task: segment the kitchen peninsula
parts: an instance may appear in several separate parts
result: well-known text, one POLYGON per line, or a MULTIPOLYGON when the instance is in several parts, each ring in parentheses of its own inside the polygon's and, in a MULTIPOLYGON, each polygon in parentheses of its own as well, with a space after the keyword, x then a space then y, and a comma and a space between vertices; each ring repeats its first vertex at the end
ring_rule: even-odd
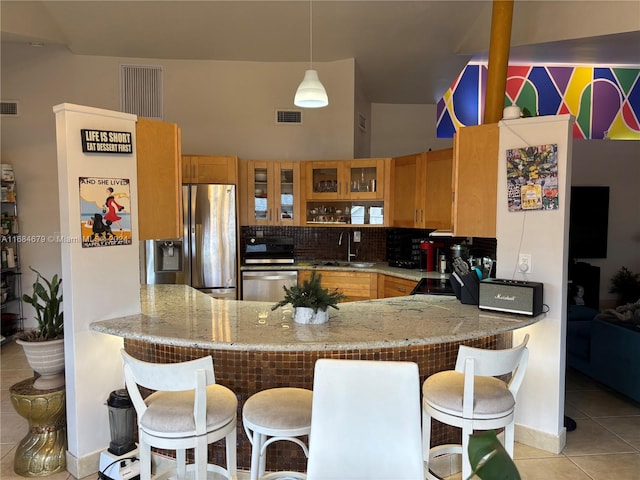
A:
MULTIPOLYGON (((290 309, 271 310, 272 303, 214 299, 189 287, 181 285, 142 285, 141 290, 142 313, 91 323, 90 330, 124 338, 124 348, 135 357, 152 362, 175 362, 208 355, 213 357, 217 381, 233 390, 239 397, 239 410, 250 395, 263 389, 281 386, 312 388, 313 368, 318 358, 339 358, 413 361, 419 365, 421 381, 433 373, 453 367, 460 343, 483 348, 505 348, 511 346, 511 331, 537 322, 544 316, 532 317, 483 312, 474 306, 462 305, 455 297, 418 295, 340 304, 340 310, 331 310, 329 323, 321 325, 300 325, 293 322, 290 309)), ((273 448, 269 463, 280 469, 304 469, 305 459, 301 451, 286 442, 273 448)), ((239 424, 238 437, 238 467, 246 469, 250 466, 250 445, 239 424)), ((433 442, 441 443, 452 440, 453 430, 443 428, 434 432, 433 442)), ((223 450, 214 446, 213 455, 223 458, 223 450)))

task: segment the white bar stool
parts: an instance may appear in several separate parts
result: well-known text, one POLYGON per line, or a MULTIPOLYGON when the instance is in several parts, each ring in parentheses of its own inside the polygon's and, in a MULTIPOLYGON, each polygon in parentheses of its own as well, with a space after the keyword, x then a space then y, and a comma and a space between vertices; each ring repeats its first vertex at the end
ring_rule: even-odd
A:
POLYGON ((277 478, 289 478, 306 479, 306 474, 299 472, 272 472, 266 475, 266 449, 268 445, 277 441, 290 441, 300 446, 308 458, 308 448, 303 441, 296 437, 310 434, 311 423, 312 391, 307 389, 288 387, 282 387, 264 390, 253 395, 246 401, 243 407, 243 426, 252 446, 250 480, 277 478))
POLYGON ((516 396, 525 374, 528 358, 528 351, 526 347, 529 337, 528 333, 521 344, 510 349, 498 350, 487 350, 460 345, 454 370, 435 373, 424 381, 422 389, 423 397, 422 406, 423 420, 422 424, 425 471, 427 479, 439 479, 431 470, 431 462, 435 457, 446 454, 462 454, 462 479, 470 478, 471 472, 468 452, 469 436, 476 430, 486 430, 504 428, 504 448, 513 459, 516 396), (462 445, 448 444, 431 447, 430 439, 432 419, 462 429, 462 445), (504 381, 504 376, 510 376, 509 381, 504 381))

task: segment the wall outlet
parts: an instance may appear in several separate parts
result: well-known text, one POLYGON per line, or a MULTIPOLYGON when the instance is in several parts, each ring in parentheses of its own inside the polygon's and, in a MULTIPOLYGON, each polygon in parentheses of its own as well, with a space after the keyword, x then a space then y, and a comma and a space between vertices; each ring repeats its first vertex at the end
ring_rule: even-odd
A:
POLYGON ((353 241, 356 242, 361 242, 361 232, 359 231, 354 231, 353 237, 353 241))
POLYGON ((531 254, 527 254, 521 253, 519 254, 518 267, 519 271, 524 274, 532 274, 532 263, 531 254))

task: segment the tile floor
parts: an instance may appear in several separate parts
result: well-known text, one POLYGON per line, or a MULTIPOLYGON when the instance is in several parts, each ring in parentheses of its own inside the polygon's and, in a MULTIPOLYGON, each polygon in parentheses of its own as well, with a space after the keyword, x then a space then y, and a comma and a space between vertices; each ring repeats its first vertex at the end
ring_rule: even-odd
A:
MULTIPOLYGON (((577 422, 577 430, 567 433, 567 444, 562 453, 557 455, 516 443, 515 452, 516 463, 523 480, 640 480, 640 405, 615 393, 570 369, 567 376, 566 413, 577 422)), ((10 401, 9 386, 30 376, 32 372, 26 363, 21 347, 10 341, 0 347, 1 384, 0 401, 0 479, 5 480, 25 478, 13 473, 13 458, 16 445, 25 434, 27 422, 15 412, 10 401)), ((51 480, 75 480, 69 473, 65 472, 45 477, 51 480)), ((448 478, 461 479, 460 473, 448 478)), ((96 479, 97 474, 86 478, 96 479)))

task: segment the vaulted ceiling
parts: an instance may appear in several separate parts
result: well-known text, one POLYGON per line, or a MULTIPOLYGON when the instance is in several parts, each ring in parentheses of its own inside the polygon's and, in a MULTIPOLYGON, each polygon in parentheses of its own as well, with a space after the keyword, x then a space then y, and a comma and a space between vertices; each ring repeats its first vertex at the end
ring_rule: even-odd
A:
MULTIPOLYGON (((361 1, 334 0, 242 1, 3 1, 1 5, 2 42, 36 42, 65 45, 73 54, 156 59, 230 60, 268 62, 310 62, 310 10, 312 6, 313 61, 321 73, 321 63, 353 57, 370 101, 380 103, 436 103, 469 60, 486 60, 490 38, 492 1, 483 0, 467 1, 361 1)), ((627 65, 640 65, 640 2, 575 0, 553 1, 515 0, 510 62, 627 65)))

